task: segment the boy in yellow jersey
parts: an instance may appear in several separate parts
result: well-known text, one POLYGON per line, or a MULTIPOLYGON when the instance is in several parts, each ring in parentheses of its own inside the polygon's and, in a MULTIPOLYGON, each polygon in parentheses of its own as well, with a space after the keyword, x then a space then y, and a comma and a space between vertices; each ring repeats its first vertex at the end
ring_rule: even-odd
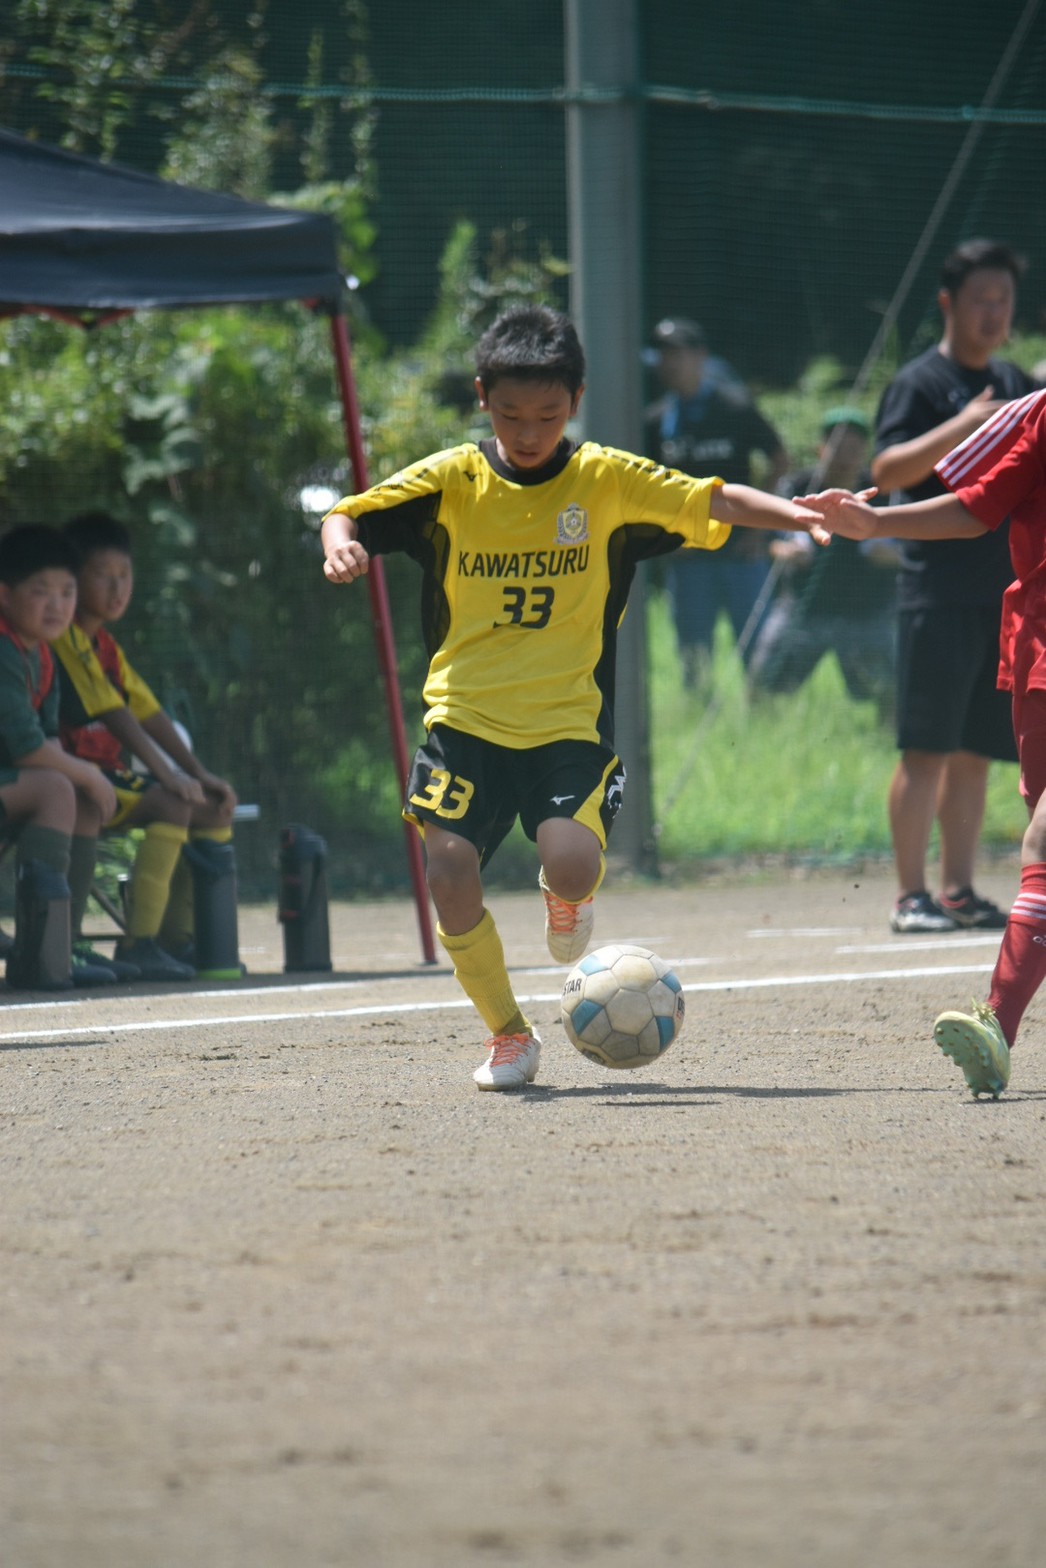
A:
POLYGON ((548 307, 523 305, 502 314, 478 342, 476 388, 494 437, 427 457, 360 495, 342 499, 323 520, 324 573, 333 584, 349 584, 367 571, 370 554, 403 551, 423 570, 422 614, 429 661, 424 687, 426 740, 414 757, 403 814, 424 833, 428 885, 438 913, 438 934, 460 982, 490 1032, 487 1059, 473 1075, 481 1090, 519 1088, 536 1077, 541 1042, 513 995, 499 934, 483 901, 482 869, 517 819, 538 849, 549 951, 558 963, 572 964, 583 955, 593 928, 593 897, 603 876, 608 831, 622 800, 625 771, 614 749, 613 717, 616 632, 638 562, 685 545, 715 550, 729 537, 730 525, 811 531, 821 543, 828 537, 800 507, 747 487, 690 477, 633 454, 566 438, 565 431, 583 396, 584 355, 571 321, 548 307))
MULTIPOLYGON (((191 874, 180 853, 189 838, 227 843, 231 838, 236 796, 230 784, 205 769, 105 626, 124 616, 134 591, 130 531, 102 511, 74 518, 62 531, 79 557, 77 612, 67 631, 52 644, 59 675, 62 744, 76 756, 96 762, 116 789, 118 809, 109 827, 141 826, 145 829, 131 875, 127 934, 116 944, 116 959, 147 981, 192 980, 191 945, 193 928, 191 874), (148 773, 135 772, 124 765, 128 753, 146 766, 148 773)), ((75 942, 84 907, 72 909, 75 942)))

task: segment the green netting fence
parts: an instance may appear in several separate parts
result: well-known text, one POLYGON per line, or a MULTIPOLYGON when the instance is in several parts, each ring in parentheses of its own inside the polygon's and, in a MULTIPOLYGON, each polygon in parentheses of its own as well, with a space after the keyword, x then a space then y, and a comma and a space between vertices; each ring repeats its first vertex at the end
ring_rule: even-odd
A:
MULTIPOLYGON (((193 8, 131 0, 19 0, 0 44, 0 124, 172 178, 260 198, 327 207, 341 223, 355 355, 372 478, 476 428, 468 396, 468 346, 475 331, 505 300, 534 294, 569 305, 565 9, 557 0, 529 5, 323 2, 244 7, 208 0, 193 8)), ((638 5, 635 73, 622 89, 639 104, 644 315, 648 327, 668 313, 695 317, 779 428, 797 465, 811 459, 821 411, 855 391, 869 412, 892 370, 937 336, 936 273, 943 253, 973 233, 1001 237, 1028 257, 1013 352, 1030 366, 1046 355, 1046 214, 1039 196, 1046 131, 1046 10, 1035 3, 952 4, 943 29, 938 7, 885 0, 879 6, 650 0, 638 5)), ((363 597, 352 608, 320 578, 316 509, 349 481, 323 326, 297 306, 122 323, 84 336, 42 320, 0 324, 0 375, 7 414, 0 442, 0 523, 62 519, 85 506, 109 505, 139 530, 139 589, 125 628, 130 650, 208 757, 262 813, 241 835, 240 870, 249 892, 270 890, 276 836, 283 821, 304 820, 337 844, 333 879, 338 892, 406 887, 377 669, 363 597)), ((420 668, 414 570, 393 560, 389 570, 409 726, 417 727, 420 668)))

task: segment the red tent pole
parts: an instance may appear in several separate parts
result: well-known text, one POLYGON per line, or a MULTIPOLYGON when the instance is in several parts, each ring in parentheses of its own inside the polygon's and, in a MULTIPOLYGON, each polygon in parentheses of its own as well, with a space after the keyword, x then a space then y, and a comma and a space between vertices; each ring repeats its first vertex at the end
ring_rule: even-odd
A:
MULTIPOLYGON (((378 659, 385 685, 387 712, 395 761, 401 792, 405 789, 409 768, 404 719, 398 679, 397 662, 385 573, 380 558, 372 558, 367 576, 378 659)), ((365 490, 369 485, 345 316, 338 310, 330 315, 333 348, 347 440, 347 448, 352 468, 356 493, 365 490)), ((436 958, 420 837, 411 825, 404 823, 407 851, 424 961, 435 964, 436 958)))

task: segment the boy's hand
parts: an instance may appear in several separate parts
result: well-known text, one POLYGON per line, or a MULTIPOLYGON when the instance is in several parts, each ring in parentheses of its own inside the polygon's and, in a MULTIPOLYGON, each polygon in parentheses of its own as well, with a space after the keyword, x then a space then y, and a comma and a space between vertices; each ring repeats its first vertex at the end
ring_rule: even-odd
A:
POLYGON ((367 552, 357 539, 353 539, 332 547, 328 554, 324 563, 324 573, 328 580, 335 584, 348 583, 367 573, 369 566, 369 557, 367 552))
MULTIPOLYGON (((876 537, 879 531, 880 516, 867 502, 878 493, 874 487, 855 494, 843 489, 833 489, 794 499, 805 512, 817 515, 825 543, 834 534, 860 541, 876 537)), ((811 535, 816 538, 817 534, 812 526, 811 535)))
POLYGON ((157 775, 158 782, 176 796, 189 804, 202 806, 206 803, 203 786, 199 781, 178 770, 167 770, 166 776, 157 775))
POLYGON ((795 506, 794 525, 795 529, 805 531, 814 543, 820 546, 827 546, 831 541, 832 534, 824 525, 822 516, 818 509, 807 507, 805 499, 792 501, 795 506))
POLYGON ((198 782, 205 795, 216 798, 221 809, 231 817, 238 802, 237 794, 229 782, 206 770, 201 770, 198 776, 198 782))

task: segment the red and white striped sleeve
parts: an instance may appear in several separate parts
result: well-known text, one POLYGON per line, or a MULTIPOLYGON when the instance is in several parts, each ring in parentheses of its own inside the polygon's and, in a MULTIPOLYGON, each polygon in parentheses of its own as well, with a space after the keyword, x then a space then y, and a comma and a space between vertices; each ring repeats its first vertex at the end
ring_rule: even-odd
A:
POLYGON ((937 464, 934 470, 940 480, 974 516, 990 528, 998 527, 1017 505, 1046 483, 1046 390, 1039 390, 1006 404, 937 464))

